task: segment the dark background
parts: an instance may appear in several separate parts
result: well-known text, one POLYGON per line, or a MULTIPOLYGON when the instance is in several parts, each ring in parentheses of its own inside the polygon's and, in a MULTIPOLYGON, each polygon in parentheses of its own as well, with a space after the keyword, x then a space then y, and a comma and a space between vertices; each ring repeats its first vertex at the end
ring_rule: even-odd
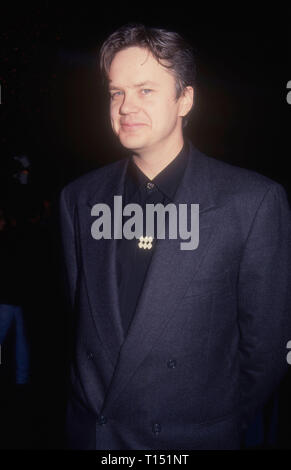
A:
MULTIPOLYGON (((126 155, 111 133, 106 107, 98 73, 97 52, 104 39, 120 25, 130 22, 139 22, 180 32, 195 47, 198 73, 193 116, 185 132, 200 150, 214 157, 261 173, 283 184, 290 198, 291 192, 291 178, 289 174, 291 109, 286 100, 286 86, 291 77, 291 47, 290 8, 271 5, 260 7, 244 3, 229 6, 206 4, 202 7, 194 2, 113 4, 83 1, 77 6, 68 2, 10 2, 1 11, 1 73, 0 137, 1 145, 0 176, 0 206, 19 231, 24 256, 25 318, 31 349, 31 385, 11 388, 5 396, 6 426, 1 437, 2 448, 62 448, 66 374, 66 314, 59 272, 58 234, 55 215, 59 191, 65 184, 81 174, 126 155), (25 154, 31 163, 26 170, 13 157, 25 154), (21 174, 27 178, 27 184, 20 184, 21 174)), ((279 406, 279 431, 276 447, 291 447, 291 436, 288 431, 291 415, 290 402, 291 381, 288 375, 281 384, 279 406)))

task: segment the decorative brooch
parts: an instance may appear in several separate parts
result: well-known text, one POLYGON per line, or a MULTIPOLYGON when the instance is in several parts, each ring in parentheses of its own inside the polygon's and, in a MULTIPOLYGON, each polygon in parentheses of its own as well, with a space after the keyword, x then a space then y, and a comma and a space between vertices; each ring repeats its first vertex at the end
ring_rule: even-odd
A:
POLYGON ((139 239, 138 247, 142 249, 150 249, 152 248, 152 244, 153 238, 152 236, 144 236, 146 237, 141 236, 139 239))

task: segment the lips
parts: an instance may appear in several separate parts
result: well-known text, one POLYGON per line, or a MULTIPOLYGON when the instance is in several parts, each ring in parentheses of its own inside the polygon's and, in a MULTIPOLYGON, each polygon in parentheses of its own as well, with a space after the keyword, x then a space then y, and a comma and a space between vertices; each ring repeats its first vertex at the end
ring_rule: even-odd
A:
POLYGON ((140 126, 146 125, 142 123, 121 123, 122 128, 123 127, 128 127, 128 128, 140 126))

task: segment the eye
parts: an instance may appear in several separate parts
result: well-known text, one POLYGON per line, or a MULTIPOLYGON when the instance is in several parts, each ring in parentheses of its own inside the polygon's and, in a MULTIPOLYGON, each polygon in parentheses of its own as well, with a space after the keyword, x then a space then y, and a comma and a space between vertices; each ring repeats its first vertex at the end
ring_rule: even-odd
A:
POLYGON ((110 98, 113 99, 117 97, 118 95, 119 97, 122 92, 120 91, 116 92, 115 92, 111 94, 110 93, 110 98))
POLYGON ((142 93, 146 95, 150 94, 150 92, 154 91, 151 89, 142 89, 142 93))

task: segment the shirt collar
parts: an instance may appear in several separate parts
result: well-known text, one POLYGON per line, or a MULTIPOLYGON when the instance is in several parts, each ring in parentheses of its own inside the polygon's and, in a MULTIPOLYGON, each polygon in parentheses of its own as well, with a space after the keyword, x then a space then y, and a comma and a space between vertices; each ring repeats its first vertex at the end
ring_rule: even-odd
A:
POLYGON ((127 170, 126 179, 126 189, 127 199, 130 201, 138 189, 145 188, 148 182, 154 183, 158 190, 168 197, 171 201, 173 199, 185 169, 189 152, 189 144, 187 139, 185 139, 183 147, 176 157, 157 175, 151 180, 142 172, 134 162, 132 156, 130 159, 127 170))

